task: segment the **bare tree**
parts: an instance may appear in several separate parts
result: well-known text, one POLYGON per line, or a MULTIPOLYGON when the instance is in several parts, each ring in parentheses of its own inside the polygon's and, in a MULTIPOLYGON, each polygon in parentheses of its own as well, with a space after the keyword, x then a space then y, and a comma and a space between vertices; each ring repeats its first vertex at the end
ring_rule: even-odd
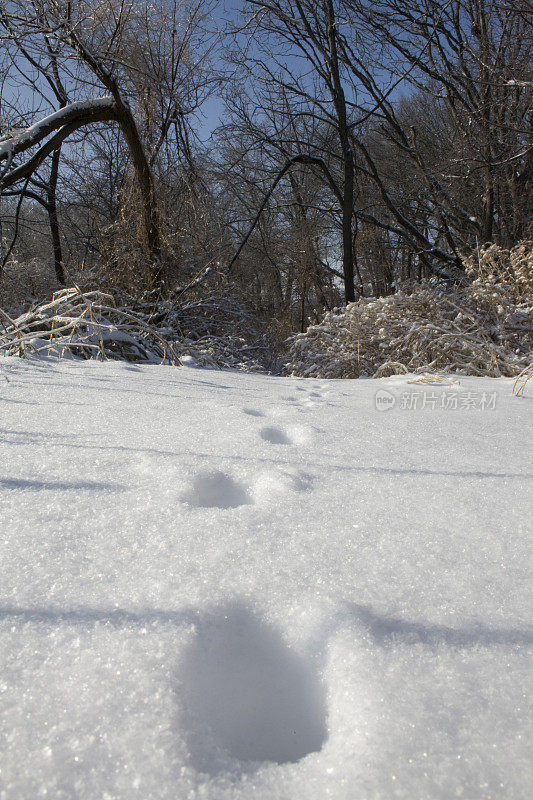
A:
POLYGON ((343 61, 354 74, 368 81, 367 57, 371 47, 380 55, 377 63, 382 82, 367 83, 374 98, 383 134, 396 149, 397 155, 410 160, 424 180, 428 201, 432 204, 441 235, 452 252, 463 246, 497 239, 510 246, 527 234, 533 177, 532 54, 532 30, 523 0, 507 3, 494 0, 381 0, 345 0, 349 29, 358 32, 357 46, 352 46, 347 36, 342 38, 343 61), (420 131, 412 114, 408 120, 384 87, 394 85, 401 76, 403 84, 409 84, 431 109, 423 121, 425 131, 420 131), (447 145, 439 140, 438 120, 447 120, 453 138, 446 165, 438 154, 439 147, 447 145), (465 202, 475 186, 475 200, 469 209, 465 202), (427 147, 428 135, 435 138, 432 149, 427 147), (437 124, 427 125, 431 115, 437 124))
MULTIPOLYGON (((269 95, 273 86, 285 95, 292 119, 313 119, 322 136, 291 142, 294 153, 281 165, 265 198, 266 203, 275 185, 295 165, 304 163, 322 175, 341 211, 342 237, 342 264, 346 301, 354 300, 355 294, 354 276, 357 271, 354 249, 358 222, 378 228, 388 237, 402 242, 413 251, 428 271, 447 278, 461 279, 462 267, 460 255, 441 215, 440 222, 445 235, 419 222, 396 202, 390 183, 381 170, 372 147, 372 130, 385 124, 394 136, 403 131, 398 124, 393 99, 398 86, 409 77, 409 64, 384 87, 381 80, 382 67, 376 59, 368 54, 372 47, 371 40, 362 46, 353 20, 357 18, 352 6, 343 0, 322 0, 318 3, 307 0, 246 0, 245 5, 249 10, 248 20, 243 29, 247 37, 237 57, 255 87, 255 111, 271 120, 272 113, 269 95), (379 212, 375 213, 358 200, 361 182, 371 183, 379 200, 379 212), (323 133, 329 129, 335 132, 336 142, 323 133)), ((409 131, 401 143, 409 150, 409 131)), ((420 169, 420 158, 413 154, 413 161, 420 169)))
POLYGON ((342 219, 340 193, 337 184, 343 180, 337 163, 331 165, 326 151, 330 147, 318 148, 317 120, 312 116, 296 116, 283 88, 271 86, 268 93, 262 92, 262 113, 257 113, 256 98, 246 96, 245 91, 228 95, 229 121, 217 131, 217 175, 232 203, 232 218, 228 220, 240 244, 229 262, 229 272, 240 280, 252 274, 255 283, 263 285, 262 307, 266 310, 269 294, 273 313, 277 318, 291 319, 300 326, 329 306, 340 302, 339 286, 344 277, 335 253, 335 267, 328 263, 327 254, 334 244, 342 249, 342 219), (331 185, 326 181, 324 170, 330 175, 333 170, 336 176, 331 185))
POLYGON ((127 0, 74 0, 68 3, 57 0, 12 0, 0 3, 0 21, 4 40, 12 50, 15 70, 21 55, 29 53, 45 82, 61 82, 76 99, 0 144, 0 160, 5 162, 0 178, 0 191, 30 178, 46 158, 57 150, 71 134, 92 124, 113 122, 117 124, 126 143, 139 190, 145 244, 150 260, 152 282, 157 283, 164 280, 160 223, 158 214, 154 172, 159 153, 173 129, 179 139, 185 136, 189 117, 202 101, 211 79, 191 54, 191 48, 198 43, 198 29, 203 17, 202 4, 191 5, 174 0, 159 0, 148 8, 127 0))
POLYGON ((336 156, 342 168, 340 181, 335 180, 323 154, 301 150, 284 164, 275 179, 276 183, 296 164, 306 163, 321 172, 340 207, 342 222, 342 267, 346 302, 355 300, 353 244, 353 222, 355 165, 353 149, 349 134, 349 114, 337 48, 337 23, 333 0, 322 0, 318 3, 296 0, 246 0, 249 16, 246 26, 247 35, 251 34, 260 53, 259 57, 240 53, 241 64, 252 80, 260 82, 266 90, 273 85, 282 90, 294 117, 310 117, 335 130, 339 145, 336 156), (293 57, 304 60, 304 68, 296 71, 286 57, 288 47, 293 57))

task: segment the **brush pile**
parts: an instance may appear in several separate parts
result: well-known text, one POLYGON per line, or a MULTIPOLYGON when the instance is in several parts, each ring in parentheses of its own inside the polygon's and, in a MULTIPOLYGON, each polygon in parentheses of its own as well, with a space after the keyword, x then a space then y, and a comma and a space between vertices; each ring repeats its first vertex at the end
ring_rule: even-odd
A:
POLYGON ((220 289, 179 303, 175 298, 163 300, 152 297, 136 300, 122 291, 103 292, 98 290, 85 291, 75 287, 55 292, 49 302, 34 304, 24 313, 15 318, 0 309, 0 354, 24 356, 34 354, 64 358, 109 359, 138 362, 178 364, 186 355, 204 366, 238 368, 247 371, 264 370, 268 355, 267 328, 244 306, 220 289))
POLYGON ((378 377, 400 373, 416 373, 436 371, 479 376, 517 376, 531 363, 533 346, 533 242, 523 242, 508 252, 493 244, 481 252, 478 258, 465 260, 465 269, 469 284, 460 288, 434 281, 421 285, 404 286, 394 295, 382 298, 362 299, 341 310, 336 309, 326 314, 320 323, 291 338, 289 373, 298 376, 328 378, 378 377))

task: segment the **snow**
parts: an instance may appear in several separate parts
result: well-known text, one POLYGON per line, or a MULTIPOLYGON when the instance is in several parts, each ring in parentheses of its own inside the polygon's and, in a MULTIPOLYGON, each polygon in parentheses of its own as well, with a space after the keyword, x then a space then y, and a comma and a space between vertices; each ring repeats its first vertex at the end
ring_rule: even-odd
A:
POLYGON ((0 800, 66 799, 93 800, 251 800, 526 799, 532 786, 527 699, 530 595, 528 533, 531 518, 530 417, 533 397, 514 398, 511 379, 460 378, 453 386, 412 383, 409 375, 373 380, 305 380, 183 367, 5 358, 0 361, 0 529, 0 800), (440 403, 445 392, 458 392, 458 403, 440 403))

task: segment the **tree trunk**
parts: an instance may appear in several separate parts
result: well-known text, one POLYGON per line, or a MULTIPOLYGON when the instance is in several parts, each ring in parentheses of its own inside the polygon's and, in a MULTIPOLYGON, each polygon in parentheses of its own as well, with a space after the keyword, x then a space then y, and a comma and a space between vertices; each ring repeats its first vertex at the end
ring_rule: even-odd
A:
POLYGON ((53 248, 55 273, 59 284, 66 285, 59 226, 57 212, 57 205, 56 194, 58 178, 60 155, 60 147, 52 153, 51 168, 47 191, 47 208, 53 248))
POLYGON ((494 70, 491 63, 492 59, 488 31, 488 23, 484 0, 476 0, 475 7, 476 36, 479 40, 480 92, 481 151, 481 155, 484 163, 484 189, 482 201, 482 219, 481 234, 483 243, 491 242, 493 238, 494 226, 494 181, 492 161, 493 150, 492 145, 493 134, 492 117, 493 113, 492 104, 492 89, 491 82, 494 78, 494 70))
POLYGON ((140 191, 142 208, 141 210, 147 250, 151 261, 150 269, 153 285, 164 283, 164 274, 161 261, 161 243, 156 201, 152 173, 133 115, 128 105, 115 96, 118 112, 118 121, 127 144, 140 191))
POLYGON ((342 206, 343 273, 344 277, 345 301, 349 303, 355 301, 354 270, 353 243, 352 229, 354 205, 354 179, 355 175, 354 158, 348 127, 345 96, 340 76, 336 37, 337 33, 334 9, 332 0, 326 0, 328 45, 329 51, 329 63, 332 84, 331 89, 333 103, 337 114, 339 136, 343 155, 343 166, 344 180, 342 206))

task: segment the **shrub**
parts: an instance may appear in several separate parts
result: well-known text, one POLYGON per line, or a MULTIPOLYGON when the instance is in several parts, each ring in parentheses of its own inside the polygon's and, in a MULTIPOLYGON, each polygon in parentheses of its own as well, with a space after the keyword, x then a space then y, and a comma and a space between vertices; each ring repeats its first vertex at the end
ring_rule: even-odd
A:
POLYGON ((465 259, 465 269, 470 282, 461 288, 433 280, 421 285, 404 285, 393 295, 376 299, 361 299, 342 310, 336 309, 326 314, 322 321, 290 339, 290 361, 286 367, 292 375, 327 378, 349 378, 430 371, 448 371, 466 375, 517 376, 531 360, 533 341, 533 242, 522 242, 509 252, 493 244, 481 251, 478 258, 465 259))

